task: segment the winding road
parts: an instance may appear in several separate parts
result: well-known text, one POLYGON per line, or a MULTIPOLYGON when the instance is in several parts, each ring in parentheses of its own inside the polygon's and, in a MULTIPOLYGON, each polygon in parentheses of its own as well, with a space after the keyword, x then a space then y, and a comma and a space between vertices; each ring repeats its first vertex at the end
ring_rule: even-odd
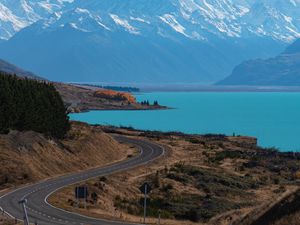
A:
POLYGON ((115 136, 116 140, 134 145, 139 148, 140 152, 139 155, 125 161, 119 162, 105 167, 92 169, 69 175, 67 175, 52 179, 18 189, 5 195, 0 198, 0 208, 13 218, 23 219, 23 213, 21 205, 18 202, 22 199, 27 199, 27 210, 29 215, 29 219, 31 223, 37 222, 38 225, 97 225, 121 225, 119 224, 128 225, 131 223, 104 220, 88 217, 60 209, 53 206, 47 201, 50 195, 64 187, 90 179, 95 177, 102 176, 134 168, 138 166, 145 165, 163 155, 164 151, 163 147, 147 141, 129 138, 121 136, 115 136))

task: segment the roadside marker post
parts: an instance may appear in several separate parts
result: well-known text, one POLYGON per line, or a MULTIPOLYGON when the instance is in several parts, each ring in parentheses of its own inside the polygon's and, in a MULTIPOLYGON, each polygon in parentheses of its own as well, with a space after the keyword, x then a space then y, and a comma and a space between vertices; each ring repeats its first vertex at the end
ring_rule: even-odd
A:
POLYGON ((29 221, 26 207, 27 200, 26 199, 22 199, 20 202, 19 200, 19 204, 21 204, 23 209, 24 215, 24 225, 29 225, 29 221))
POLYGON ((160 225, 161 217, 161 210, 158 210, 158 225, 160 225))
POLYGON ((84 202, 84 208, 87 209, 87 195, 85 195, 84 202))
POLYGON ((150 184, 146 182, 139 188, 140 190, 144 195, 144 216, 143 221, 144 225, 146 223, 147 209, 147 196, 151 191, 152 189, 150 185, 148 185, 150 184))
POLYGON ((145 225, 146 217, 147 202, 147 185, 144 185, 144 194, 145 192, 144 197, 144 221, 143 221, 145 225))
POLYGON ((79 188, 76 188, 76 194, 77 204, 78 209, 79 207, 79 188))

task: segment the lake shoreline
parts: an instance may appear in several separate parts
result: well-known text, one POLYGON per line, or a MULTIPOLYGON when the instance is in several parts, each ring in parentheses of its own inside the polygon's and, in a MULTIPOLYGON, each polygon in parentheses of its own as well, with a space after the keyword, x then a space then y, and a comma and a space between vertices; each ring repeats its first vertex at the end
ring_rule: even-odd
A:
MULTIPOLYGON (((103 83, 99 82, 95 83, 101 85, 124 86, 130 86, 138 88, 139 92, 137 94, 145 92, 300 92, 300 86, 268 86, 260 85, 262 86, 248 85, 216 85, 212 84, 190 83, 178 83, 156 84, 130 83, 103 83)), ((79 85, 78 83, 74 85, 79 85)))
POLYGON ((300 93, 231 93, 209 92, 152 92, 150 93, 140 93, 134 96, 140 101, 147 99, 151 102, 157 99, 161 105, 168 105, 170 110, 111 110, 91 111, 83 113, 70 114, 71 119, 89 123, 90 124, 98 124, 131 127, 142 130, 177 131, 190 134, 199 134, 216 133, 230 135, 234 133, 236 135, 257 137, 259 141, 259 145, 265 147, 276 147, 283 151, 293 151, 298 152, 300 149, 300 141, 297 135, 300 131, 300 121, 297 112, 300 112, 300 93))

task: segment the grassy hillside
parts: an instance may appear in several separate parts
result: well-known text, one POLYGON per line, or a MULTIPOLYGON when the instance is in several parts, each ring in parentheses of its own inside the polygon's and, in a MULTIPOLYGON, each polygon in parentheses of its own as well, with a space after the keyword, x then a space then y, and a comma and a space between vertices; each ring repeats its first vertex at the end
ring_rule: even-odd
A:
POLYGON ((73 172, 93 167, 112 163, 112 162, 123 159, 127 157, 127 147, 118 143, 111 137, 105 134, 99 129, 93 128, 85 124, 73 122, 70 130, 67 134, 65 138, 60 140, 50 139, 41 134, 31 131, 24 132, 14 131, 7 134, 0 135, 0 190, 20 184, 37 181, 48 177, 55 176, 69 172, 73 172))

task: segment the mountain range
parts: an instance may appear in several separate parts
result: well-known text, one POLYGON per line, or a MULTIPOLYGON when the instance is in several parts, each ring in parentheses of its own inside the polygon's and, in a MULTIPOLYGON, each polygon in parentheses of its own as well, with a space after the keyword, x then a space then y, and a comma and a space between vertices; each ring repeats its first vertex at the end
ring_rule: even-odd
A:
POLYGON ((230 73, 235 66, 246 60, 257 58, 265 59, 278 54, 288 45, 300 36, 300 0, 146 0, 76 0, 72 1, 60 0, 0 0, 0 36, 3 41, 0 42, 0 57, 52 80, 67 81, 136 82, 159 83, 163 82, 214 82, 223 78, 230 73))
POLYGON ((254 85, 259 86, 263 85, 284 86, 300 86, 300 39, 299 39, 285 49, 287 50, 278 55, 278 56, 263 60, 264 59, 259 59, 246 61, 237 66, 233 71, 231 75, 227 77, 223 80, 217 83, 220 85, 254 85))
POLYGON ((65 0, 45 0, 41 1, 37 0, 0 0, 0 39, 6 40, 12 37, 15 33, 41 19, 47 18, 54 13, 61 11, 65 7, 68 2, 65 0))

